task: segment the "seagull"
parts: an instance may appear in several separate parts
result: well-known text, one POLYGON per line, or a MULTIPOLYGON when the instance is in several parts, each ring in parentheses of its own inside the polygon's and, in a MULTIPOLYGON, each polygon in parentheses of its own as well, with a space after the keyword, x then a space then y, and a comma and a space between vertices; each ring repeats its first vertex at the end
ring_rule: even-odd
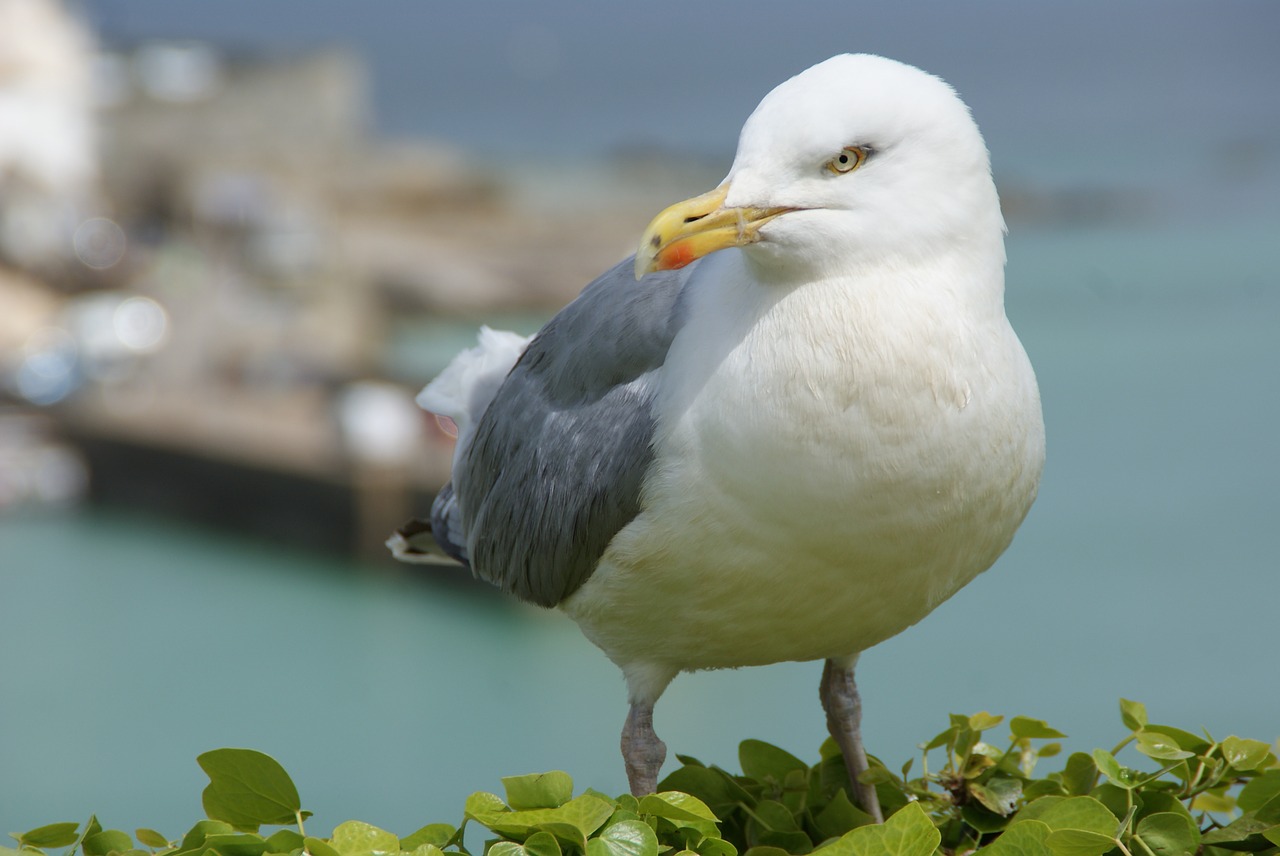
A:
POLYGON ((1004 226, 985 143, 965 104, 944 80, 882 56, 845 54, 820 63, 773 88, 745 122, 731 169, 718 188, 662 210, 643 233, 637 254, 600 276, 532 338, 483 329, 476 347, 459 355, 418 397, 422 407, 453 420, 458 430, 451 480, 434 501, 430 522, 412 524, 387 542, 400 559, 415 560, 440 551, 519 599, 562 610, 622 670, 631 703, 620 742, 629 784, 636 796, 654 792, 667 749, 652 727, 654 705, 677 673, 793 661, 825 661, 819 692, 829 729, 843 754, 854 797, 877 822, 882 819, 860 731, 861 703, 853 673, 860 653, 912 626, 989 566, 1005 551, 1036 496, 1044 458, 1044 430, 1036 376, 1004 310, 1004 226))

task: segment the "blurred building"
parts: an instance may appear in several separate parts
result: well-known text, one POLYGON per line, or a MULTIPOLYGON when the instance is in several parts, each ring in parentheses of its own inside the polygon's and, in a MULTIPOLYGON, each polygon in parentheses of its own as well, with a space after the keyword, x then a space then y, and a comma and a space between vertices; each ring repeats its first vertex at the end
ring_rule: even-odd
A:
POLYGON ((63 296, 47 284, 73 266, 73 237, 94 196, 97 173, 90 80, 91 40, 74 18, 54 0, 0 0, 0 383, 0 510, 25 503, 62 503, 76 500, 86 487, 84 462, 73 448, 57 440, 49 419, 5 403, 4 391, 23 402, 44 401, 51 391, 69 382, 65 370, 66 340, 55 324, 64 306, 63 296))
POLYGON ((64 260, 69 240, 92 194, 97 173, 94 143, 90 74, 92 42, 76 20, 55 0, 0 0, 0 258, 10 266, 47 269, 64 260))
POLYGON ((191 41, 97 47, 57 0, 0 0, 0 300, 0 393, 17 422, 0 468, 27 457, 33 442, 69 443, 87 460, 89 493, 95 501, 157 508, 333 549, 375 549, 389 530, 425 503, 447 476, 451 439, 412 403, 415 392, 489 320, 530 331, 601 271, 622 258, 654 209, 713 176, 673 172, 644 152, 601 163, 547 165, 473 157, 425 140, 379 140, 370 131, 366 74, 359 57, 340 49, 264 57, 191 41))

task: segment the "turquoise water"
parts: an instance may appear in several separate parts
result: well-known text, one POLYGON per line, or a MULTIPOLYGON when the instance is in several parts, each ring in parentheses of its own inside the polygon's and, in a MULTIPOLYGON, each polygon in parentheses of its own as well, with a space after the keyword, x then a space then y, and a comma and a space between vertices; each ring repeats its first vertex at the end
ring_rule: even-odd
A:
MULTIPOLYGON (((203 777, 193 759, 203 750, 226 745, 252 746, 275 755, 292 772, 321 832, 353 816, 405 833, 428 821, 457 820, 467 792, 499 788, 499 776, 553 768, 569 770, 581 786, 623 790, 616 738, 626 709, 617 671, 561 616, 394 573, 391 565, 357 565, 153 518, 98 511, 0 516, 0 832, 98 814, 109 826, 153 826, 175 836, 199 816, 203 777)), ((981 710, 1046 717, 1080 750, 1117 741, 1119 695, 1146 701, 1154 719, 1270 740, 1280 736, 1274 613, 1280 593, 1276 434, 1280 416, 1280 228, 1268 223, 1015 233, 1010 242, 1009 308, 1040 376, 1051 445, 1041 497, 1011 550, 995 567, 917 627, 866 654, 860 669, 869 746, 895 766, 945 724, 946 713, 981 710)), ((812 758, 823 735, 815 664, 784 664, 768 668, 680 677, 658 708, 657 728, 673 750, 732 767, 738 740, 757 736, 812 758)))

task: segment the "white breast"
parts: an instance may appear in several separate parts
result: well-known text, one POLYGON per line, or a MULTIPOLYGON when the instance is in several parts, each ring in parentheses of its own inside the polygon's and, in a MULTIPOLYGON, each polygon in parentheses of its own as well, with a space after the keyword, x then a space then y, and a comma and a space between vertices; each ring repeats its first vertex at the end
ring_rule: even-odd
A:
POLYGON ((748 276, 723 269, 742 261, 729 253, 713 259, 722 269, 700 279, 664 371, 654 467, 647 479, 642 513, 615 538, 596 572, 563 607, 623 670, 638 663, 661 672, 849 656, 911 626, 985 568, 1004 550, 1034 497, 1043 458, 1043 426, 1032 368, 1000 309, 978 312, 939 296, 937 284, 896 272, 882 283, 834 279, 791 290, 753 284, 748 276))

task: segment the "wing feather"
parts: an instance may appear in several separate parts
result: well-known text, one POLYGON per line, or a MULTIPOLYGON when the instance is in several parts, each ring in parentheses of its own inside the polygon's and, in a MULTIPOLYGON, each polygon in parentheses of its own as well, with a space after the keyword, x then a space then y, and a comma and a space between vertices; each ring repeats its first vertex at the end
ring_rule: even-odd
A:
POLYGON ((670 344, 682 322, 680 294, 692 268, 655 274, 636 283, 630 258, 599 277, 535 336, 498 389, 479 421, 463 458, 456 463, 447 505, 460 511, 448 529, 446 551, 459 556, 459 539, 466 544, 465 556, 476 575, 526 600, 546 606, 556 605, 589 578, 610 540, 639 512, 641 487, 653 456, 653 404, 670 344))

